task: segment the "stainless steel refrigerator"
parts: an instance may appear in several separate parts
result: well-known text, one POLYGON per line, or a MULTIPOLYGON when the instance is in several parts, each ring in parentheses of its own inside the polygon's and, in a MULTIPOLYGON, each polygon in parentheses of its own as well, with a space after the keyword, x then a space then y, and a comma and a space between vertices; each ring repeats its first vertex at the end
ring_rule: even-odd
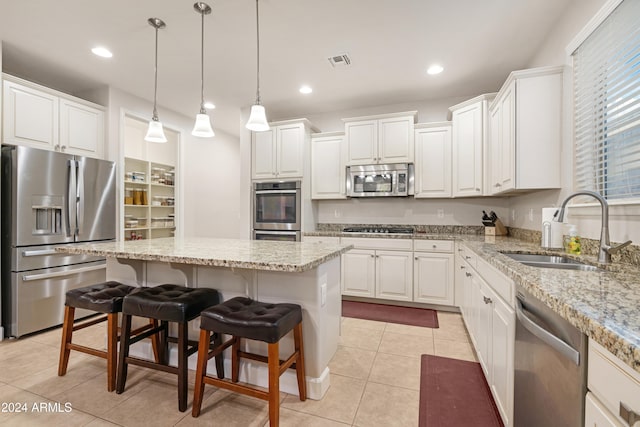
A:
MULTIPOLYGON (((63 319, 65 293, 69 290, 106 280, 106 260, 100 257, 60 254, 54 251, 55 246, 82 242, 115 240, 116 226, 115 164, 112 162, 20 146, 2 146, 1 215, 2 299, 2 323, 7 336, 17 337, 61 324, 63 319)), ((90 313, 77 310, 76 317, 90 313)))

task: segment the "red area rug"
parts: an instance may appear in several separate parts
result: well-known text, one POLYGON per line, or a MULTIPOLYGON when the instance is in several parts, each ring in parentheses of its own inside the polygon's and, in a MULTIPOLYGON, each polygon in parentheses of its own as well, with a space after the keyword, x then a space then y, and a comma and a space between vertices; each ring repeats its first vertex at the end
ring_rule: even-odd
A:
POLYGON ((504 427, 479 363, 428 355, 422 355, 421 365, 419 427, 455 427, 459 426, 494 427, 504 427))
POLYGON ((342 300, 342 316, 370 320, 433 328, 439 328, 437 314, 435 310, 379 304, 371 303, 348 301, 342 300))

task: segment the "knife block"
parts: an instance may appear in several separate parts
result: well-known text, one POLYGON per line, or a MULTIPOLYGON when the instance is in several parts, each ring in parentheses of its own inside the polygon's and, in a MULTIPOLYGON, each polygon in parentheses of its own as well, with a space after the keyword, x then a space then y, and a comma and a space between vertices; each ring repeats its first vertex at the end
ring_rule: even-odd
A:
POLYGON ((504 236, 508 234, 508 230, 507 229, 503 224, 500 219, 496 219, 494 226, 490 227, 489 226, 485 227, 485 235, 500 236, 504 236))

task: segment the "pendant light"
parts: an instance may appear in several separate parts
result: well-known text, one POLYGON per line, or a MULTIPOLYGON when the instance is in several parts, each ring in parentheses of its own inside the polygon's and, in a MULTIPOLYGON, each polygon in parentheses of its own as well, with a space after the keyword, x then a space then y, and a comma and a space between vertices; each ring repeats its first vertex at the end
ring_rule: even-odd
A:
POLYGON ((258 0, 256 0, 256 24, 257 32, 256 30, 257 40, 257 82, 256 103, 252 106, 249 119, 246 125, 246 128, 253 131, 266 131, 270 129, 269 125, 266 118, 265 108, 261 104, 260 93, 259 62, 260 58, 259 27, 259 11, 258 0))
POLYGON ((211 7, 203 2, 198 2, 193 5, 196 12, 198 12, 201 16, 201 97, 200 112, 196 115, 196 119, 194 127, 191 134, 198 137, 212 137, 215 135, 211 125, 210 119, 206 111, 204 104, 205 104, 204 97, 204 15, 211 14, 211 7))
POLYGON ((162 123, 159 121, 157 111, 157 73, 158 51, 158 30, 164 28, 166 25, 160 18, 149 18, 148 23, 155 28, 155 59, 154 72, 155 76, 154 87, 154 94, 153 115, 150 121, 147 133, 144 139, 147 141, 152 142, 163 143, 167 141, 163 129, 162 123))

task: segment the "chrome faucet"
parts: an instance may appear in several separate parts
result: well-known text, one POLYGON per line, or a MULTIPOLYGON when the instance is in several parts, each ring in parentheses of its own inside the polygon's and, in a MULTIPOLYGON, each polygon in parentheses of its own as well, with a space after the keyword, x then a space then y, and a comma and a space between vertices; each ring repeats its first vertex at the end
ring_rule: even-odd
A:
POLYGON ((598 193, 590 191, 579 191, 567 197, 562 204, 557 220, 558 222, 562 222, 564 216, 565 208, 569 200, 576 196, 583 195, 591 196, 599 201, 601 205, 601 230, 598 259, 598 262, 606 264, 611 263, 611 255, 616 253, 623 248, 631 244, 631 239, 617 246, 611 246, 609 235, 609 217, 608 204, 605 198, 598 193))

